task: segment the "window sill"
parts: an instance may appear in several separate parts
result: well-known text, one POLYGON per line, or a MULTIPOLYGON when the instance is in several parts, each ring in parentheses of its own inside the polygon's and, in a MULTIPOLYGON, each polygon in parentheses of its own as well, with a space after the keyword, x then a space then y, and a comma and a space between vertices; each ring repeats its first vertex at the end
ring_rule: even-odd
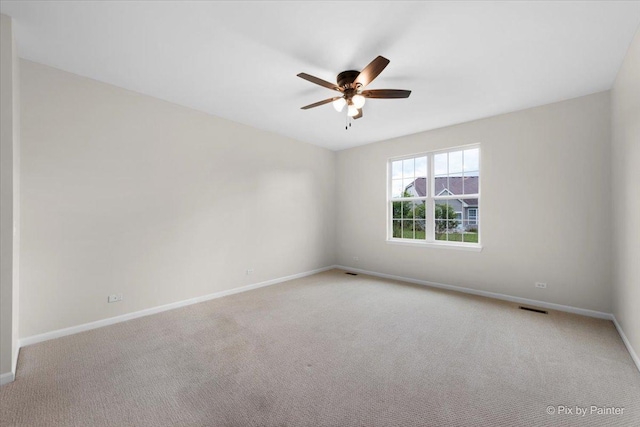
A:
POLYGON ((392 244, 410 246, 448 249, 478 252, 482 251, 482 246, 474 244, 464 244, 446 243, 426 242, 414 241, 399 239, 387 239, 385 243, 392 244))

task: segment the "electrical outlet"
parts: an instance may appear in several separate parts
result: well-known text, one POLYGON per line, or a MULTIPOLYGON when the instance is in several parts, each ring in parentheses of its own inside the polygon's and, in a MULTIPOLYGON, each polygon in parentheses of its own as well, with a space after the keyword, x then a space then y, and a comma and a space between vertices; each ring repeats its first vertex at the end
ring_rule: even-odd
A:
POLYGON ((249 275, 253 273, 254 271, 255 270, 251 268, 246 270, 246 275, 249 275))
POLYGON ((123 299, 123 294, 119 293, 121 294, 117 294, 109 295, 108 298, 108 303, 112 303, 122 301, 123 299))
POLYGON ((535 285, 536 288, 543 288, 543 289, 547 287, 547 284, 542 282, 536 282, 535 285))
POLYGON ((356 263, 357 262, 359 261, 359 257, 355 256, 354 255, 353 259, 356 263))

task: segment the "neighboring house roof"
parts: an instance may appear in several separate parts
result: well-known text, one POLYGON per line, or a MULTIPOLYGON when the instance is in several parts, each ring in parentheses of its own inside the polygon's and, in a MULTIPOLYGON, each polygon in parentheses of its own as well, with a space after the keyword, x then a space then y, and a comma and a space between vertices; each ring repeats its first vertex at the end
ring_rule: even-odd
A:
MULTIPOLYGON (((435 177, 435 194, 437 195, 446 190, 453 194, 462 194, 463 190, 463 182, 464 184, 464 192, 467 194, 473 194, 478 193, 479 177, 475 176, 470 177, 449 177, 448 182, 446 177, 435 177)), ((418 178, 406 188, 413 186, 419 198, 426 196, 426 188, 427 182, 426 178, 418 178)), ((463 199, 464 203, 474 206, 477 205, 476 199, 463 199)))

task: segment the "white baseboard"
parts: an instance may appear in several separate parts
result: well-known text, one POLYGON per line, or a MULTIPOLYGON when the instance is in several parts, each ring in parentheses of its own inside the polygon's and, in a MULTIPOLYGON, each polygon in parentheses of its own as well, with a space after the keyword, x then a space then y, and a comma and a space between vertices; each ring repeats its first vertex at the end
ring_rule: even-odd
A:
POLYGON ((19 352, 19 345, 18 345, 12 356, 12 366, 11 371, 0 375, 0 386, 7 384, 15 380, 15 374, 17 371, 17 363, 19 352))
POLYGON ((7 372, 9 373, 1 374, 0 377, 0 386, 7 384, 14 381, 15 377, 14 373, 12 372, 7 372))
MULTIPOLYGON (((611 320, 614 324, 635 364, 640 372, 640 360, 613 314, 513 296, 434 282, 381 273, 338 265, 334 265, 296 274, 202 296, 106 319, 36 335, 19 340, 18 349, 25 346, 69 335, 114 324, 157 313, 255 289, 291 280, 308 276, 333 269, 340 269, 378 277, 443 289, 534 306, 597 318, 611 320)), ((10 372, 0 375, 0 386, 13 381, 15 377, 14 372, 10 372)), ((17 351, 15 359, 17 360, 17 351)))
POLYGON ((627 349, 638 370, 640 371, 640 359, 633 348, 632 348, 631 344, 628 340, 622 328, 615 317, 616 316, 612 316, 613 318, 613 322, 627 349))
POLYGON ((308 276, 329 270, 334 269, 335 265, 326 267, 292 275, 257 283, 193 298, 122 315, 83 324, 27 337, 19 340, 19 347, 22 347, 61 337, 70 335, 138 318, 194 304, 263 287, 291 280, 308 276))
POLYGON ((15 350, 13 354, 12 361, 12 372, 15 373, 17 372, 17 363, 19 355, 20 347, 20 343, 18 339, 18 341, 15 350))
POLYGON ((535 306, 560 311, 572 313, 602 319, 613 320, 613 314, 586 309, 535 300, 507 295, 457 286, 398 276, 343 266, 337 264, 336 268, 356 272, 373 276, 395 280, 437 288, 449 290, 491 298, 522 304, 535 306))

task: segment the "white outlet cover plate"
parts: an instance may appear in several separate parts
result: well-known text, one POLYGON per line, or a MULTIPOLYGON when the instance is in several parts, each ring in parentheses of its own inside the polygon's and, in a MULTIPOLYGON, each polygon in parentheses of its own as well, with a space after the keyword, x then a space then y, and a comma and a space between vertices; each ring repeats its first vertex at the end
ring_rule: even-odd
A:
POLYGON ((108 303, 111 303, 121 301, 123 300, 122 294, 116 294, 112 295, 109 295, 108 298, 108 303))

